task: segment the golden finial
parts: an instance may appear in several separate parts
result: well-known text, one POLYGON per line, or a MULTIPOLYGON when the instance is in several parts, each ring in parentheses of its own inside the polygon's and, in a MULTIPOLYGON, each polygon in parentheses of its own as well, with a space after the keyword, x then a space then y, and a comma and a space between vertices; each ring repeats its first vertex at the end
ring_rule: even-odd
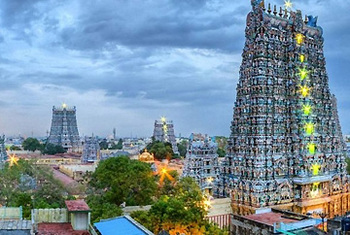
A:
POLYGON ((166 121, 166 117, 164 116, 161 117, 161 122, 165 123, 166 121))
POLYGON ((284 18, 288 18, 288 10, 286 8, 284 11, 284 18))
POLYGON ((269 2, 268 7, 268 12, 270 15, 272 11, 271 8, 271 4, 269 2))
POLYGON ((62 106, 63 109, 66 109, 67 108, 67 104, 65 103, 63 103, 62 106))

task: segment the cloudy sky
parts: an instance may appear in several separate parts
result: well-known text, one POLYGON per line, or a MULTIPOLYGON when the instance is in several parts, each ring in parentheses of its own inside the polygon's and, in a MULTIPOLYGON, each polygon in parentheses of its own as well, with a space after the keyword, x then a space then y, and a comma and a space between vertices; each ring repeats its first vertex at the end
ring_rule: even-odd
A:
MULTIPOLYGON (((52 105, 58 106, 65 102, 71 106, 77 106, 77 116, 80 133, 86 135, 93 133, 102 136, 110 135, 115 126, 118 136, 152 136, 154 120, 164 116, 174 121, 176 135, 188 136, 192 132, 208 133, 212 135, 229 135, 229 131, 238 73, 244 41, 245 18, 251 7, 250 0, 52 0, 0 0, 0 131, 7 135, 44 136, 50 127, 52 105)), ((349 99, 350 81, 348 75, 350 64, 350 1, 340 0, 294 0, 294 8, 303 10, 303 14, 319 15, 319 23, 324 29, 326 59, 331 89, 338 99, 338 105, 342 127, 345 134, 350 134, 350 104, 349 99)), ((283 5, 283 0, 271 0, 273 4, 283 5)))

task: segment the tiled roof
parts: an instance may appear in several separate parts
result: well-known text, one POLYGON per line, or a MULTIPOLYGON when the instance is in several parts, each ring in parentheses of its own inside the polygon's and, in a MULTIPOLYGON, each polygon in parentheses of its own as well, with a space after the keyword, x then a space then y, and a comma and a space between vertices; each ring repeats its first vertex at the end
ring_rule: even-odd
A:
POLYGON ((39 223, 38 226, 38 235, 89 235, 91 234, 87 231, 79 230, 73 230, 73 229, 70 223, 39 223))
POLYGON ((153 235, 153 233, 148 230, 133 219, 129 216, 122 216, 118 217, 106 220, 102 220, 99 222, 94 224, 94 225, 101 234, 102 235, 153 235))
POLYGON ((89 207, 84 200, 66 200, 65 203, 67 208, 69 212, 80 212, 91 211, 89 207))
POLYGON ((284 214, 283 213, 269 212, 270 213, 255 214, 244 216, 246 218, 252 220, 272 226, 273 224, 278 222, 289 223, 297 222, 298 220, 287 218, 283 218, 284 214))

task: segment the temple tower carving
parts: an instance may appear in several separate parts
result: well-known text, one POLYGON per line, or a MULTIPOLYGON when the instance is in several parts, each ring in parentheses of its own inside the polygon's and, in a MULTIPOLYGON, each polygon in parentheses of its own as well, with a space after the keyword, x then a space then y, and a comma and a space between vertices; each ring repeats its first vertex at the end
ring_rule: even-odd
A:
POLYGON ((69 151, 75 152, 79 151, 80 141, 76 117, 76 108, 75 106, 71 108, 64 104, 60 107, 53 106, 52 113, 52 120, 49 138, 47 142, 55 145, 60 145, 69 151))
POLYGON ((163 116, 160 120, 156 120, 154 125, 154 129, 153 136, 156 141, 167 142, 169 142, 172 146, 173 151, 175 154, 179 154, 176 142, 176 139, 174 131, 174 125, 172 120, 168 120, 164 117, 163 116))
POLYGON ((302 12, 273 7, 273 12, 269 3, 267 10, 263 0, 252 0, 252 11, 248 14, 245 33, 246 41, 243 51, 232 121, 226 161, 216 194, 222 196, 232 196, 232 210, 237 214, 253 214, 258 208, 275 207, 306 214, 326 213, 328 217, 343 214, 350 209, 349 185, 345 162, 346 152, 338 117, 336 100, 329 87, 323 50, 323 29, 317 25, 317 17, 307 16, 303 21, 302 12))

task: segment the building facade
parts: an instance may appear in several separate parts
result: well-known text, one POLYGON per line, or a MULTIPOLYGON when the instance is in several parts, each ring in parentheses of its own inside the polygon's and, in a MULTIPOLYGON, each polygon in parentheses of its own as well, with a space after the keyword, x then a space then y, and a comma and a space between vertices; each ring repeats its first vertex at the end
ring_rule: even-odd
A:
POLYGON ((69 151, 75 152, 79 150, 80 142, 79 134, 77 125, 76 112, 76 107, 71 108, 64 104, 60 107, 53 106, 52 113, 52 121, 51 125, 50 134, 48 138, 48 143, 56 145, 60 145, 64 148, 69 151))
POLYGON ((174 132, 174 126, 173 121, 169 120, 168 120, 164 117, 162 117, 161 120, 156 120, 154 126, 154 131, 153 136, 156 141, 167 142, 169 142, 172 146, 173 152, 176 154, 180 153, 178 151, 175 135, 174 132))
POLYGON ((346 151, 339 122, 335 97, 330 91, 323 50, 323 29, 317 25, 317 17, 307 16, 304 21, 300 10, 295 11, 269 6, 265 8, 264 0, 251 0, 252 10, 248 15, 245 33, 246 40, 242 56, 242 60, 232 123, 223 178, 217 193, 223 195, 231 195, 233 213, 243 215, 254 213, 258 208, 269 207, 285 209, 304 214, 313 214, 326 213, 328 218, 343 214, 350 209, 349 184, 345 163, 346 151))
POLYGON ((83 145, 82 160, 83 163, 92 163, 96 161, 100 160, 100 148, 98 140, 93 136, 91 137, 85 137, 85 140, 83 145))
POLYGON ((217 153, 218 147, 214 140, 206 135, 196 134, 191 134, 188 150, 186 156, 184 168, 182 176, 188 176, 194 178, 200 187, 202 191, 208 194, 212 195, 214 183, 219 176, 219 172, 218 155, 217 153))

